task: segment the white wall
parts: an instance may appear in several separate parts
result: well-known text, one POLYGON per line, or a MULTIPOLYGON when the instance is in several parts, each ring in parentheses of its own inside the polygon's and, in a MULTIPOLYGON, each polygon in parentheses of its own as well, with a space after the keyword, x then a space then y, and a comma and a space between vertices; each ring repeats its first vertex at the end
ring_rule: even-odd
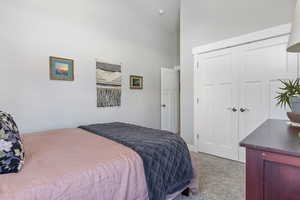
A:
POLYGON ((0 109, 14 114, 22 133, 58 128, 75 127, 79 125, 100 122, 121 121, 130 122, 154 128, 160 128, 160 67, 177 65, 177 44, 176 34, 170 34, 153 20, 134 8, 133 1, 113 0, 25 0, 1 0, 0 6, 0 109), (118 108, 96 108, 95 63, 95 58, 104 61, 115 63, 123 63, 122 98, 122 106, 118 108), (48 56, 53 56, 70 58, 75 60, 75 82, 49 81, 48 56), (144 90, 129 90, 129 77, 132 74, 144 76, 144 90))
POLYGON ((212 0, 206 1, 202 0, 198 1, 192 0, 181 0, 181 40, 180 44, 181 80, 181 133, 187 142, 190 144, 194 144, 193 133, 193 65, 192 48, 205 44, 229 38, 247 33, 256 31, 277 25, 284 24, 290 22, 292 18, 292 15, 296 0, 228 0, 224 1, 216 0, 212 0))

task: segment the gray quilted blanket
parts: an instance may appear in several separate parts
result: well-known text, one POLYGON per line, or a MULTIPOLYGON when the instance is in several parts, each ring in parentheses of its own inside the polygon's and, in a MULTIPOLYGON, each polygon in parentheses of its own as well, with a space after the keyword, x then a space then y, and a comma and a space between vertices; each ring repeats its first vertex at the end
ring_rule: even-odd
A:
POLYGON ((170 132, 147 128, 134 125, 115 122, 117 123, 97 124, 85 126, 80 126, 79 128, 86 130, 100 136, 102 136, 122 144, 134 150, 139 154, 143 161, 149 196, 149 200, 165 200, 167 195, 174 193, 185 188, 190 182, 193 176, 193 170, 189 150, 182 138, 170 132))

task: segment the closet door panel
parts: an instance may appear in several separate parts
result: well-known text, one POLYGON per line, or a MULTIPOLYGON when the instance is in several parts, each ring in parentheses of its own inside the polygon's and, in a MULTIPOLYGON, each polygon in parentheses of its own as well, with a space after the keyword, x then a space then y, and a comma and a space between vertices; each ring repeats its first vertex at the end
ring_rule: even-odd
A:
MULTIPOLYGON (((297 55, 287 54, 286 49, 288 39, 287 35, 242 46, 239 53, 240 72, 240 90, 240 108, 242 109, 239 113, 239 137, 241 141, 244 138, 268 118, 273 118, 286 119, 286 110, 277 107, 274 98, 277 94, 276 93, 280 84, 279 79, 294 79, 297 75, 297 55)), ((239 161, 245 161, 245 153, 243 148, 240 148, 239 157, 239 161)))
POLYGON ((201 129, 205 130, 205 133, 204 131, 200 131, 200 142, 205 146, 213 145, 214 143, 215 134, 213 128, 215 127, 213 126, 214 120, 214 113, 215 111, 213 106, 214 102, 214 93, 215 89, 214 85, 205 85, 201 88, 203 88, 203 92, 200 93, 206 97, 201 98, 201 108, 199 112, 204 114, 200 114, 201 118, 201 129))
MULTIPOLYGON (((256 129, 261 123, 268 119, 267 110, 268 110, 266 102, 267 101, 266 96, 266 89, 264 81, 256 81, 252 80, 254 81, 243 82, 242 86, 242 91, 240 91, 241 96, 241 102, 240 109, 246 109, 242 113, 239 109, 239 137, 241 141, 244 138, 250 133, 256 129)), ((244 148, 240 148, 239 156, 239 160, 245 162, 245 152, 244 148)))
MULTIPOLYGON (((268 118, 277 119, 288 119, 286 113, 281 107, 277 106, 277 102, 275 98, 278 94, 277 94, 279 86, 280 87, 282 87, 282 85, 280 81, 278 80, 271 80, 269 83, 270 93, 270 97, 269 102, 270 100, 269 109, 269 114, 268 118)), ((285 110, 288 111, 289 111, 289 109, 285 110)))
POLYGON ((230 83, 223 83, 218 86, 215 91, 215 99, 214 110, 215 108, 213 120, 214 124, 213 124, 215 136, 215 142, 221 149, 225 149, 226 152, 230 152, 235 146, 234 142, 236 141, 236 136, 232 133, 234 133, 235 115, 232 111, 230 106, 228 105, 233 105, 234 99, 233 100, 234 93, 233 95, 234 86, 230 83))
POLYGON ((197 84, 199 101, 196 111, 199 116, 199 121, 194 121, 197 125, 199 122, 199 129, 197 131, 199 135, 198 145, 199 151, 227 158, 232 159, 237 159, 237 149, 236 145, 238 140, 237 133, 237 112, 233 112, 232 108, 237 106, 237 83, 236 78, 237 72, 234 60, 234 53, 230 50, 220 51, 206 54, 198 57, 199 68, 196 71, 195 79, 198 79, 197 84))

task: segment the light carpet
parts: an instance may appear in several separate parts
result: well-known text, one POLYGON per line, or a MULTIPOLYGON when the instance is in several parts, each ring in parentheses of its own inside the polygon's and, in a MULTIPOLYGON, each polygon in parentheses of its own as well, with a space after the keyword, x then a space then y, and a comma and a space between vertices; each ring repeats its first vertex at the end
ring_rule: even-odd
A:
POLYGON ((199 153, 191 153, 197 163, 197 167, 199 178, 199 183, 200 193, 195 196, 186 197, 182 196, 177 197, 175 200, 245 200, 245 165, 241 163, 208 155, 199 153))

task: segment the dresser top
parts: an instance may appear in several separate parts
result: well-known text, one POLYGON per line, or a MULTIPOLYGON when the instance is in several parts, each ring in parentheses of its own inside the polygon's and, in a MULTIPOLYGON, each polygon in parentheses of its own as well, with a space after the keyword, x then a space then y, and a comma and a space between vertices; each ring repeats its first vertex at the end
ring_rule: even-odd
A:
POLYGON ((240 145, 244 147, 254 149, 271 152, 279 153, 294 156, 300 157, 300 139, 298 135, 300 128, 290 127, 287 123, 287 121, 279 120, 269 119, 260 126, 241 142, 240 145))

